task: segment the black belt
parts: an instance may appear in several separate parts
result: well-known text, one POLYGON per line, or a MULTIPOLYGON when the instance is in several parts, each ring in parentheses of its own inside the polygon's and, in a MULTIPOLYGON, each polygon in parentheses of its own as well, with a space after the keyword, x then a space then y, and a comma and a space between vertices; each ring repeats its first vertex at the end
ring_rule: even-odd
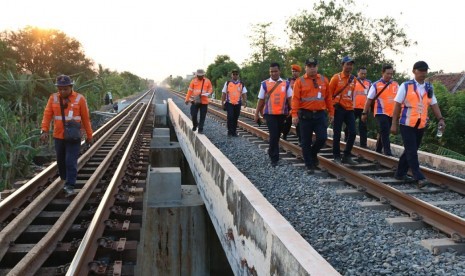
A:
POLYGON ((315 114, 317 113, 324 112, 326 111, 324 110, 311 110, 305 109, 301 109, 299 110, 303 110, 307 112, 311 112, 315 114))

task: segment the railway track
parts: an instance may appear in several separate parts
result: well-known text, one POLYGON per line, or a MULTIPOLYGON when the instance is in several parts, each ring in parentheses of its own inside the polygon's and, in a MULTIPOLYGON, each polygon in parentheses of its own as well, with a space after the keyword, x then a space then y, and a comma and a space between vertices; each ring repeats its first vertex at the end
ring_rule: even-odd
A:
POLYGON ((153 120, 151 105, 154 93, 149 91, 95 132, 95 143, 89 148, 83 147, 84 151, 78 161, 77 195, 67 199, 62 191, 63 182, 57 175, 56 163, 52 165, 12 194, 0 203, 0 220, 2 224, 0 235, 0 275, 86 275, 92 272, 98 274, 111 272, 115 275, 134 275, 134 266, 142 212, 142 195, 148 163, 148 151, 151 137, 153 120))
MULTIPOLYGON (((465 180, 442 172, 427 168, 422 166, 421 169, 424 174, 435 186, 424 189, 417 189, 414 184, 405 185, 402 181, 394 179, 394 171, 397 165, 398 159, 379 154, 370 150, 354 146, 352 153, 358 157, 359 164, 352 166, 339 165, 333 162, 331 153, 332 139, 328 138, 325 149, 318 156, 320 169, 353 186, 357 191, 366 193, 378 199, 380 204, 389 204, 408 214, 412 220, 422 221, 443 232, 455 242, 460 243, 465 243, 465 219, 449 212, 435 205, 443 200, 435 200, 434 196, 441 198, 441 194, 452 192, 461 196, 465 195, 465 180), (422 194, 429 194, 428 203, 420 199, 422 194)), ((238 126, 246 132, 264 140, 268 140, 267 126, 258 126, 253 120, 254 109, 247 108, 242 110, 238 126)), ((303 166, 301 156, 301 149, 297 142, 297 138, 289 135, 287 141, 280 139, 280 146, 283 151, 295 157, 293 162, 298 166, 303 166)), ((222 121, 226 121, 226 114, 221 108, 220 101, 212 100, 208 110, 210 114, 222 121)), ((172 91, 177 96, 184 98, 185 94, 172 91)), ((455 201, 450 204, 460 204, 460 201, 455 201)), ((291 131, 295 136, 295 127, 291 131)), ((345 145, 341 143, 342 151, 345 145)), ((447 203, 441 206, 447 207, 447 203)))

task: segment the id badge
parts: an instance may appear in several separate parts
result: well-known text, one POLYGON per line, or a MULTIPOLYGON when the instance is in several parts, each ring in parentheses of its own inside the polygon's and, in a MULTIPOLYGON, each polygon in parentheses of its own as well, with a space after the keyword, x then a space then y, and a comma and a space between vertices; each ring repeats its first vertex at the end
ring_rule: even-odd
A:
POLYGON ((347 94, 349 98, 350 96, 351 98, 351 95, 352 91, 350 89, 347 94))
POLYGON ((73 110, 70 110, 68 114, 68 117, 71 118, 73 117, 73 110))
POLYGON ((368 89, 364 89, 364 94, 367 95, 368 93, 368 89))
POLYGON ((317 98, 321 98, 321 92, 318 92, 317 97, 317 98))

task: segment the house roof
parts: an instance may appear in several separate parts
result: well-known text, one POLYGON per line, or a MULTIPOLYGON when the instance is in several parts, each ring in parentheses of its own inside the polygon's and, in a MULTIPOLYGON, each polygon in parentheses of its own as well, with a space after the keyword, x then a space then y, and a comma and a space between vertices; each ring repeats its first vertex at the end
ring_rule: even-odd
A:
POLYGON ((437 74, 433 76, 428 78, 427 81, 432 82, 437 81, 443 84, 450 92, 454 93, 457 91, 464 91, 465 89, 465 73, 460 73, 437 74))

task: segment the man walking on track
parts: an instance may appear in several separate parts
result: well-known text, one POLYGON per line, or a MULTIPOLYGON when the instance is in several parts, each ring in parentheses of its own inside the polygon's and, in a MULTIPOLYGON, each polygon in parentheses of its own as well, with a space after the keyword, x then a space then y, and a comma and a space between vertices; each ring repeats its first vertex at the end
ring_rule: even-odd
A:
POLYGON ((198 69, 196 72, 196 76, 190 83, 185 99, 185 104, 191 103, 190 113, 192 118, 193 126, 192 130, 196 131, 198 127, 198 134, 203 134, 204 126, 205 121, 208 108, 209 101, 208 96, 212 94, 212 85, 209 79, 205 77, 205 71, 202 69, 198 69), (200 110, 200 119, 198 122, 197 118, 200 110))
POLYGON ((92 143, 93 132, 86 100, 83 95, 73 91, 73 83, 70 77, 66 75, 60 75, 56 80, 56 84, 58 91, 50 96, 44 111, 41 127, 41 134, 40 139, 44 144, 48 139, 48 135, 52 118, 54 122, 54 129, 53 134, 59 175, 61 179, 66 181, 64 187, 64 191, 69 195, 73 194, 77 177, 77 163, 80 151, 81 137, 81 127, 83 126, 87 135, 86 140, 87 143, 92 143), (75 136, 68 135, 70 127, 74 129, 75 136))
POLYGON ((353 93, 355 86, 355 77, 351 73, 353 69, 354 61, 351 57, 345 56, 342 60, 342 72, 335 74, 331 79, 329 86, 329 93, 332 95, 335 112, 333 126, 333 151, 334 161, 337 163, 346 163, 352 165, 358 164, 359 163, 353 160, 352 161, 351 152, 356 136, 353 97, 353 93), (344 154, 341 159, 340 148, 340 143, 342 124, 345 123, 348 128, 349 137, 345 146, 344 154))
POLYGON ((329 115, 332 121, 334 111, 331 96, 328 92, 328 80, 322 75, 318 73, 318 63, 315 58, 306 59, 305 74, 296 80, 294 85, 292 101, 292 118, 293 124, 300 127, 302 153, 308 174, 313 174, 316 167, 319 163, 317 155, 320 150, 324 145, 327 139, 327 116, 326 111, 329 110, 329 115), (314 132, 316 139, 312 146, 312 138, 314 132))
POLYGON ((231 80, 227 81, 224 86, 222 90, 222 104, 224 108, 227 112, 227 122, 228 136, 237 137, 237 125, 242 105, 246 106, 247 102, 247 90, 243 83, 239 79, 239 70, 234 68, 231 72, 231 80))
POLYGON ((289 113, 289 105, 292 95, 292 90, 289 81, 282 80, 280 76, 280 65, 277 63, 271 63, 269 71, 270 73, 270 78, 262 82, 260 86, 260 90, 258 96, 258 101, 254 119, 255 123, 259 121, 259 114, 263 115, 266 121, 269 133, 269 145, 268 154, 270 158, 272 167, 276 167, 278 165, 279 157, 279 141, 281 132, 284 125, 284 122, 289 113))
POLYGON ((397 121, 400 113, 400 131, 404 146, 404 151, 399 159, 397 170, 395 174, 395 178, 407 182, 415 181, 419 189, 430 184, 421 171, 418 159, 418 149, 420 146, 425 129, 428 113, 428 107, 431 106, 434 114, 438 121, 438 127, 444 131, 446 125, 433 90, 433 85, 425 81, 429 68, 427 63, 423 61, 419 61, 414 64, 413 69, 414 79, 405 82, 400 85, 396 96, 394 100, 395 104, 392 117, 393 123, 391 127, 391 133, 397 134, 397 121), (407 175, 409 168, 413 175, 413 179, 407 175))
POLYGON ((370 89, 366 103, 362 115, 362 120, 366 122, 368 114, 371 108, 372 103, 374 102, 374 115, 378 123, 380 131, 376 146, 376 152, 380 153, 384 150, 384 154, 388 156, 392 156, 390 144, 390 130, 392 123, 392 114, 395 104, 394 100, 399 86, 397 82, 392 80, 394 72, 393 65, 387 64, 382 66, 382 78, 374 83, 370 89))

